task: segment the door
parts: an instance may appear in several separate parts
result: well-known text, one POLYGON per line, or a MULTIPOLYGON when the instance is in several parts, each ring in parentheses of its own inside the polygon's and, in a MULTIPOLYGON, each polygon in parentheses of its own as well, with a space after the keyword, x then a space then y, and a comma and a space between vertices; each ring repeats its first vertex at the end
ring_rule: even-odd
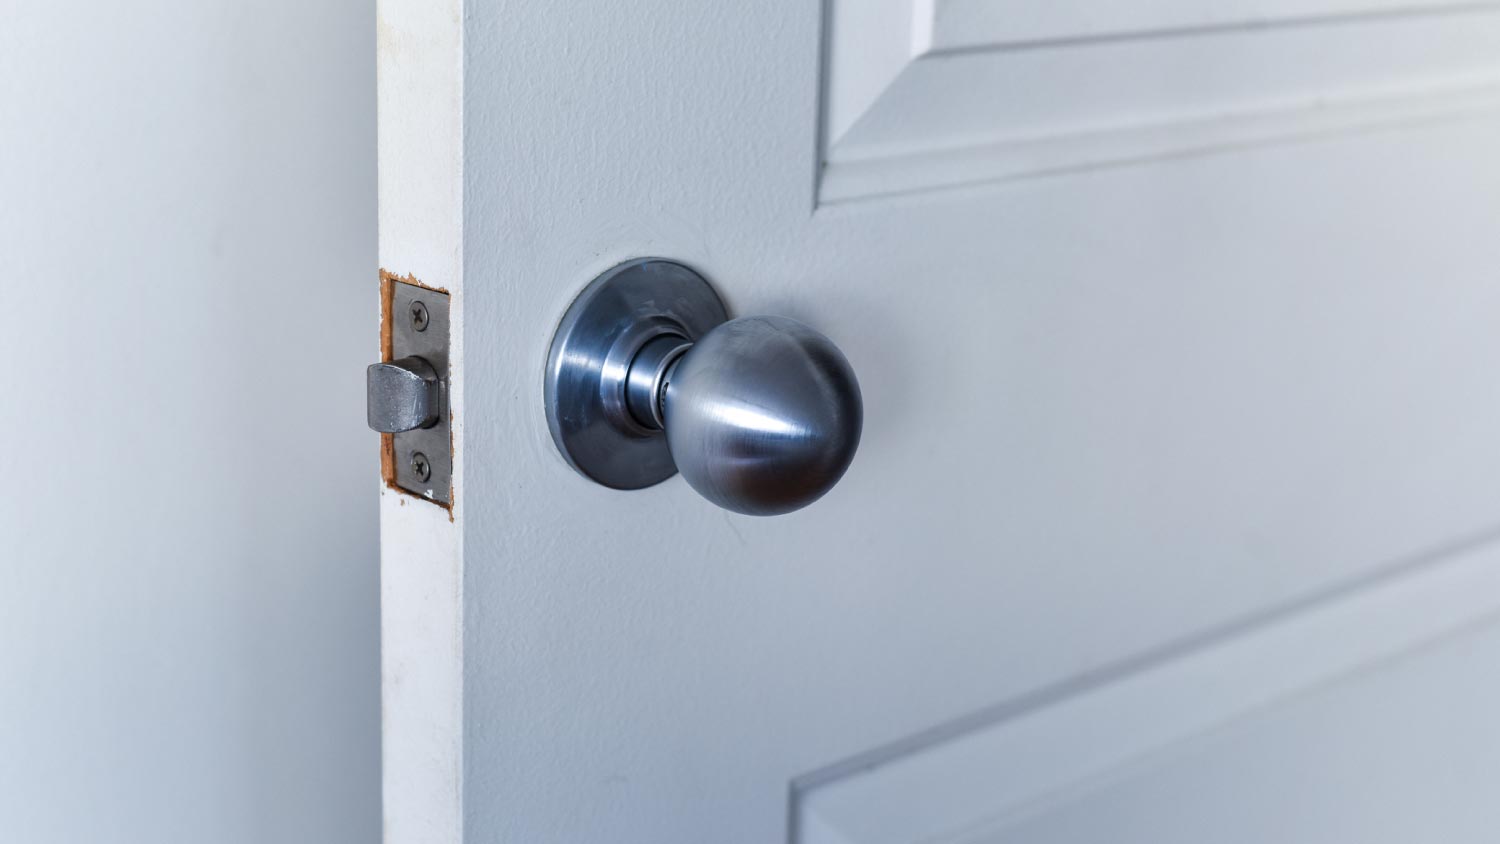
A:
POLYGON ((1488 840, 1500 813, 1490 798, 1500 763, 1493 671, 1500 634, 1485 625, 1500 606, 1500 406, 1491 363, 1500 357, 1500 187, 1497 5, 1341 0, 1025 4, 974 0, 589 4, 382 0, 380 27, 381 263, 386 272, 451 294, 452 506, 385 487, 382 500, 386 839, 392 842, 1275 842, 1488 840), (815 328, 843 350, 863 393, 863 438, 843 481, 810 507, 769 519, 736 515, 704 500, 680 477, 627 493, 591 482, 562 457, 548 428, 547 354, 566 312, 593 279, 626 261, 656 255, 706 277, 734 316, 781 315, 815 328))

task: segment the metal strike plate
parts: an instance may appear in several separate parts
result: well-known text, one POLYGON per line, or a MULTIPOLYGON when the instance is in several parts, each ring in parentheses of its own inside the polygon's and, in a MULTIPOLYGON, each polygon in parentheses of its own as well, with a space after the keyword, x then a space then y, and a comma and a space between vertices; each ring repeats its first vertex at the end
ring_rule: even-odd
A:
POLYGON ((392 434, 395 483, 400 488, 444 505, 451 504, 452 459, 451 416, 448 400, 450 331, 449 308, 450 297, 446 294, 415 285, 392 280, 390 360, 397 361, 413 357, 421 359, 431 366, 444 389, 440 390, 441 401, 435 412, 436 420, 431 426, 392 434))

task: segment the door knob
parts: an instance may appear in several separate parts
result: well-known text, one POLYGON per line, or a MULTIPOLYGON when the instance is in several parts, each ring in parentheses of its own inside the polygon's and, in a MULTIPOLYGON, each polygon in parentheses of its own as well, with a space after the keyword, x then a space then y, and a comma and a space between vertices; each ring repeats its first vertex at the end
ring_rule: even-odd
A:
POLYGON ((680 471, 691 487, 718 506, 752 516, 792 512, 817 500, 841 478, 857 450, 862 424, 862 400, 857 380, 845 357, 830 340, 806 325, 784 317, 751 317, 728 320, 723 304, 706 280, 685 266, 652 257, 618 266, 593 281, 570 307, 553 338, 545 386, 549 426, 559 450, 575 469, 597 482, 621 490, 650 486, 680 471))

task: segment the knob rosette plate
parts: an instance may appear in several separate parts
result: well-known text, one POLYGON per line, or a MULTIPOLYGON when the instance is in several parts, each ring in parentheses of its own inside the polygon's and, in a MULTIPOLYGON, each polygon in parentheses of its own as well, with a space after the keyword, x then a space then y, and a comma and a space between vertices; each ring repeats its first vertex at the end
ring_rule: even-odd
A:
POLYGON ((642 258, 616 266, 591 282, 568 309, 553 338, 547 364, 544 399, 550 431, 560 453, 580 474, 614 489, 638 489, 659 483, 678 472, 663 432, 641 423, 627 405, 627 387, 630 368, 639 351, 655 338, 675 335, 694 343, 727 319, 727 311, 714 289, 703 277, 682 264, 658 258, 642 258))

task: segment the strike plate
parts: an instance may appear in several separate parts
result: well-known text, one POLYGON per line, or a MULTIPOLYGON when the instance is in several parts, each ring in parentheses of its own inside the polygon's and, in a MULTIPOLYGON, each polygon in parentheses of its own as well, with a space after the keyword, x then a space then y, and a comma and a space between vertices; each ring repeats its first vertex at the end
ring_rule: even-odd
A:
MULTIPOLYGON (((392 280, 391 310, 387 318, 391 320, 391 347, 389 361, 418 356, 432 366, 442 384, 450 384, 449 348, 450 342, 449 295, 413 284, 392 280)), ((392 438, 395 486, 446 506, 451 504, 452 460, 451 415, 444 390, 444 405, 438 414, 438 420, 433 426, 387 435, 392 438)))

